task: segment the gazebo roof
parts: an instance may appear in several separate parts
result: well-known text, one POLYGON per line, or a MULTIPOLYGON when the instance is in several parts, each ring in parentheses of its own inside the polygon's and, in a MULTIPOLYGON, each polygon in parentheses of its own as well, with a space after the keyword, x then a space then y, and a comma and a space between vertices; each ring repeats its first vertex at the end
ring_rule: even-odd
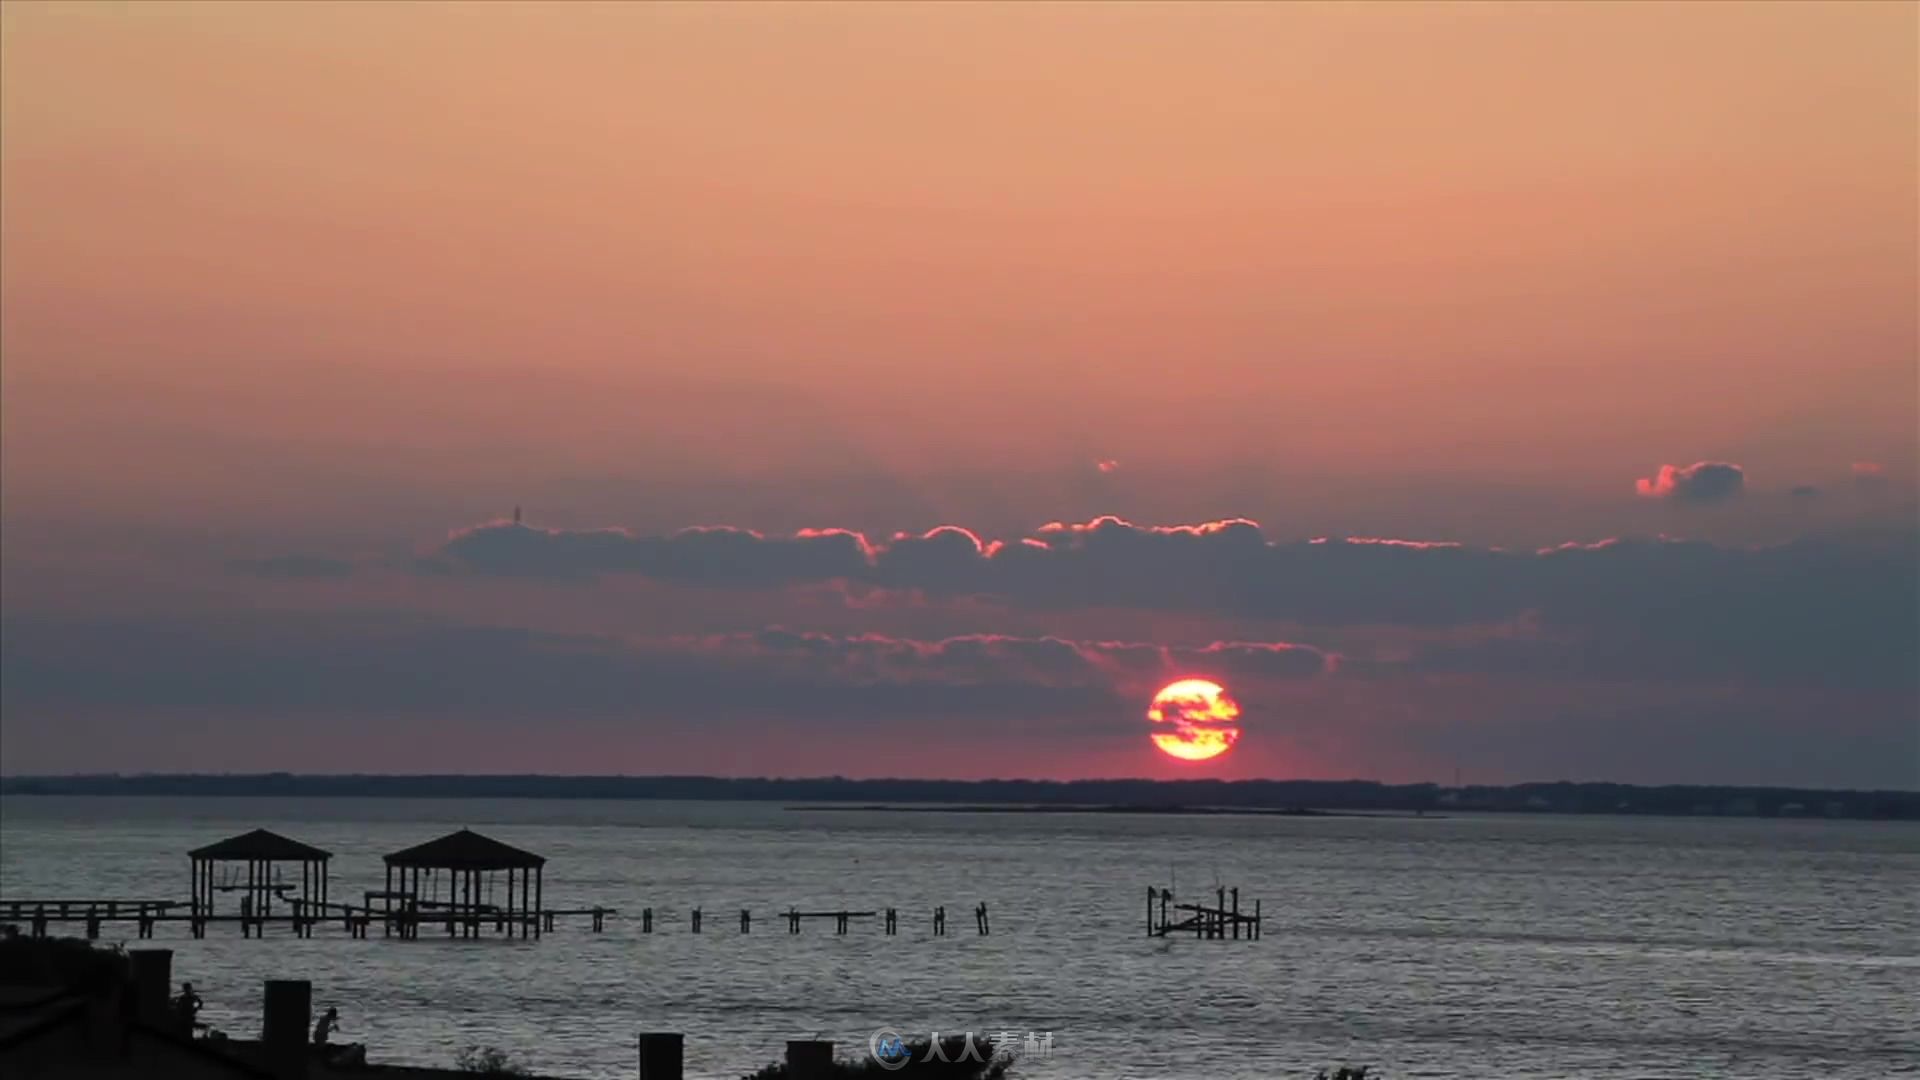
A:
POLYGON ((385 856, 384 861, 391 866, 461 870, 493 870, 534 868, 543 866, 546 860, 542 857, 464 828, 456 832, 385 856))
POLYGON ((287 862, 326 861, 332 857, 329 852, 264 829, 257 829, 190 851, 190 857, 199 860, 230 861, 282 861, 287 862))

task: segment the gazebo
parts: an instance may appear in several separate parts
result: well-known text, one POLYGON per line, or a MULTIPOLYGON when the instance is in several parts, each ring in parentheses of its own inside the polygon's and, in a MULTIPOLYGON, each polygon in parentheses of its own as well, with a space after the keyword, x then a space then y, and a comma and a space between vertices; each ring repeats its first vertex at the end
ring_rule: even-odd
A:
POLYGON ((444 912, 450 935, 462 926, 468 936, 477 936, 481 923, 491 920, 504 928, 508 936, 540 935, 544 857, 463 828, 456 832, 385 856, 388 898, 404 898, 414 911, 444 912), (504 903, 495 902, 497 874, 505 871, 504 903), (444 870, 446 886, 443 898, 439 884, 444 870), (423 874, 427 889, 422 894, 423 874))
MULTIPOLYGON (((301 877, 298 894, 292 899, 296 917, 310 916, 327 903, 329 852, 264 829, 258 829, 189 851, 193 882, 191 911, 197 929, 213 914, 216 892, 241 891, 243 920, 253 920, 256 926, 272 915, 274 898, 286 899, 292 884, 275 879, 275 864, 299 863, 301 877), (225 878, 216 877, 216 866, 242 862, 246 866, 244 883, 237 873, 225 878)), ((303 929, 297 917, 295 929, 303 929)))

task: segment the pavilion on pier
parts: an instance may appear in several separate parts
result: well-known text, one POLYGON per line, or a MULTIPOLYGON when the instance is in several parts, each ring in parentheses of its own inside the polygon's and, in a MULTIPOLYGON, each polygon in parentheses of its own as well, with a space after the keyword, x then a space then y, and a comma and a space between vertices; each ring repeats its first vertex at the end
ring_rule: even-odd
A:
POLYGON ((259 920, 261 924, 272 916, 276 901, 291 907, 297 928, 305 918, 323 912, 328 901, 330 852, 264 829, 257 829, 189 851, 193 886, 191 910, 196 932, 202 929, 204 919, 215 915, 215 895, 224 892, 240 892, 243 921, 259 920), (298 886, 279 872, 288 863, 299 867, 298 886), (244 873, 235 864, 244 865, 244 873))
POLYGON ((486 922, 510 936, 540 936, 542 929, 544 857, 464 828, 456 832, 385 856, 387 889, 382 894, 369 894, 369 909, 377 895, 390 914, 398 908, 409 913, 400 922, 405 936, 414 936, 420 922, 446 923, 449 933, 476 937, 486 922))

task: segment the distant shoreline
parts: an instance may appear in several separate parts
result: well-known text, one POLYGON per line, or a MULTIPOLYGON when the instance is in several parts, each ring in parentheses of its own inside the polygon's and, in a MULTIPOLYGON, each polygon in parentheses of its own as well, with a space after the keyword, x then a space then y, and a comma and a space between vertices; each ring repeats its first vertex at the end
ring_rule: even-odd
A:
POLYGON ((737 778, 702 776, 400 775, 300 775, 276 773, 28 776, 0 777, 0 795, 340 798, 553 799, 740 801, 897 807, 907 804, 968 807, 997 812, 1087 812, 1088 807, 1124 807, 1133 813, 1262 813, 1286 815, 1310 806, 1318 814, 1464 812, 1852 819, 1920 821, 1920 791, 1850 790, 1709 785, 1644 786, 1599 782, 1565 782, 1482 785, 1389 784, 1363 780, 973 780, 806 778, 737 778))
POLYGON ((881 804, 856 805, 834 804, 799 804, 782 807, 788 811, 810 812, 965 813, 1169 815, 1178 816, 1262 816, 1334 818, 1369 817, 1438 819, 1446 815, 1411 811, 1333 811, 1302 807, 1281 808, 1160 805, 989 804, 985 805, 881 804))

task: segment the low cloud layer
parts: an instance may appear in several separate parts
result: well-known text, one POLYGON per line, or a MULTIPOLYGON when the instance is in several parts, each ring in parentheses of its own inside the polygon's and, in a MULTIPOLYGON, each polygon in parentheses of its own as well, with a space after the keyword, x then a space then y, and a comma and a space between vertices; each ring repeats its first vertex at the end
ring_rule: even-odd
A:
POLYGON ((1705 505, 1725 502, 1739 497, 1745 491, 1745 472, 1741 466, 1729 463, 1703 461, 1686 466, 1662 465, 1654 477, 1635 480, 1636 493, 1644 498, 1660 499, 1682 504, 1705 505))
POLYGON ((328 557, 298 554, 290 554, 260 558, 238 559, 229 562, 228 568, 236 573, 270 579, 305 580, 345 578, 355 569, 350 561, 328 557))
POLYGON ((1290 775, 1343 763, 1439 760, 1452 752, 1429 725, 1499 724, 1555 762, 1556 747, 1605 745, 1588 727, 1615 715, 1670 717, 1768 715, 1775 760, 1792 760, 1832 730, 1833 775, 1887 775, 1877 756, 1912 743, 1920 693, 1920 538, 1912 530, 1850 531, 1759 548, 1667 539, 1617 539, 1522 550, 1392 539, 1276 540, 1250 519, 1155 527, 1104 516, 995 540, 955 526, 882 538, 836 527, 776 535, 720 526, 661 532, 547 529, 500 521, 462 530, 418 557, 416 578, 391 560, 357 574, 324 555, 252 560, 229 570, 274 579, 274 609, 221 606, 218 590, 115 615, 11 607, 0 626, 0 704, 11 764, 84 742, 70 718, 190 713, 275 746, 234 717, 348 716, 380 737, 372 717, 405 717, 421 754, 435 754, 437 723, 480 735, 497 730, 539 744, 551 724, 576 751, 627 732, 631 766, 669 744, 688 768, 778 768, 789 751, 858 757, 872 739, 907 773, 953 774, 956 767, 915 764, 898 749, 941 740, 963 758, 974 734, 1005 734, 1046 746, 1060 772, 1110 774, 1141 769, 1137 725, 1151 689, 1178 676, 1214 677, 1299 738, 1285 745, 1253 739, 1239 767, 1290 775))
POLYGON ((1891 485, 1885 466, 1877 462, 1862 461, 1851 463, 1851 475, 1855 489, 1873 496, 1883 495, 1891 485))
POLYGON ((1123 697, 1142 695, 1166 679, 1195 673, 1260 681, 1312 679, 1335 671, 1337 658, 1310 646, 1276 642, 1218 642, 1196 647, 983 634, 922 641, 872 634, 841 636, 775 628, 733 634, 638 639, 451 624, 408 618, 264 615, 244 619, 111 623, 8 617, 0 689, 11 707, 151 704, 156 707, 625 709, 685 716, 715 710, 890 715, 908 704, 937 711, 986 707, 1036 715, 1050 710, 1105 707, 1123 697))
POLYGON ((972 681, 1017 675, 1033 681, 1057 684, 1128 684, 1192 674, 1237 675, 1265 678, 1308 678, 1333 672, 1338 658, 1313 646, 1276 642, 1217 642, 1196 648, 1110 641, 1084 642, 1059 638, 978 634, 923 641, 878 635, 838 636, 774 628, 751 634, 723 635, 690 642, 709 654, 803 659, 810 669, 832 671, 857 680, 972 681))
POLYGON ((1133 609, 1314 626, 1393 625, 1435 627, 1494 624, 1528 616, 1554 638, 1580 642, 1586 657, 1610 656, 1604 670, 1640 670, 1648 676, 1838 682, 1912 683, 1920 591, 1912 532, 1864 533, 1752 548, 1673 540, 1611 540, 1522 552, 1442 543, 1357 538, 1271 542, 1255 522, 1239 519, 1176 527, 1141 526, 1111 517, 1083 523, 1054 523, 1012 542, 987 541, 961 528, 943 528, 880 542, 847 530, 810 530, 781 538, 733 528, 701 528, 655 537, 615 530, 565 531, 496 522, 457 533, 430 562, 447 573, 568 579, 616 573, 716 589, 755 590, 837 582, 939 598, 982 597, 1028 612, 1133 609))
POLYGON ((1574 664, 1542 664, 1540 650, 1561 647, 1528 628, 1419 651, 1398 662, 1350 662, 1314 648, 1278 642, 1221 642, 1187 647, 983 634, 924 640, 773 629, 716 635, 640 639, 457 625, 396 615, 263 614, 116 622, 7 616, 0 625, 0 722, 12 771, 62 770, 78 759, 133 769, 275 768, 553 768, 561 771, 831 773, 855 775, 1138 775, 1167 766, 1148 746, 1143 714, 1150 689, 1173 675, 1207 675, 1228 683, 1246 708, 1247 738, 1224 767, 1252 775, 1434 775, 1468 746, 1481 775, 1515 778, 1632 772, 1657 779, 1911 783, 1915 736, 1911 694, 1673 685, 1661 677, 1594 683, 1574 664), (98 730, 106 756, 74 757, 74 737, 98 730))

